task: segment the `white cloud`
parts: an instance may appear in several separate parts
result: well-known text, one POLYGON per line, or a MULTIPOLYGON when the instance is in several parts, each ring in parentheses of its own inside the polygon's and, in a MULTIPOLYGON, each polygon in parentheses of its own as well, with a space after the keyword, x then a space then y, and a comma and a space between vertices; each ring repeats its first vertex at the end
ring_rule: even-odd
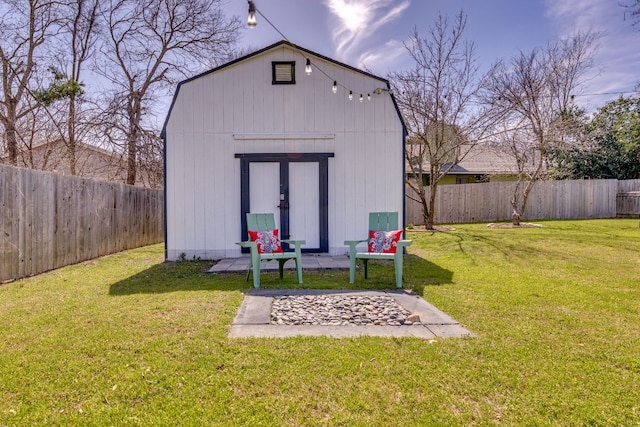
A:
POLYGON ((407 51, 402 42, 395 40, 391 40, 386 42, 383 46, 373 49, 361 53, 357 61, 358 66, 370 70, 377 70, 376 74, 383 74, 388 70, 394 69, 398 63, 403 61, 403 56, 407 55, 407 51))
POLYGON ((383 26, 399 18, 410 5, 410 0, 403 0, 399 2, 395 0, 324 0, 332 15, 331 23, 332 27, 333 40, 336 47, 336 54, 339 59, 345 61, 356 56, 360 57, 368 55, 363 53, 366 45, 375 35, 379 35, 378 30, 383 26))

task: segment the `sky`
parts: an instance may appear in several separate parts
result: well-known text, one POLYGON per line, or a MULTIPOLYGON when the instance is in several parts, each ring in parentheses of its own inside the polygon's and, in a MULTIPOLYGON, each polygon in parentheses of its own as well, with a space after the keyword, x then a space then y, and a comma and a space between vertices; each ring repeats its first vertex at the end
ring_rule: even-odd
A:
MULTIPOLYGON (((403 44, 414 27, 423 38, 439 14, 453 18, 461 11, 468 16, 464 37, 474 43, 479 67, 482 72, 498 59, 508 60, 522 52, 545 47, 548 43, 579 31, 593 30, 602 34, 597 43, 594 68, 576 94, 576 103, 590 112, 619 96, 633 94, 640 81, 640 24, 633 26, 629 10, 619 5, 626 0, 253 0, 258 10, 258 24, 254 29, 244 28, 239 47, 247 52, 263 48, 284 38, 297 45, 355 67, 367 70, 381 77, 386 77, 388 73, 409 68, 412 64, 403 44)), ((248 4, 246 0, 225 0, 224 10, 227 15, 236 15, 246 22, 248 4)))

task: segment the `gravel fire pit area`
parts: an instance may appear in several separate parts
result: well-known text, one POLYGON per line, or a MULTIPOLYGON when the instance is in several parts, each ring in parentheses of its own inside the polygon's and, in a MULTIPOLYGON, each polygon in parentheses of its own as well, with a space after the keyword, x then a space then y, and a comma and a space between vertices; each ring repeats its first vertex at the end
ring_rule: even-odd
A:
POLYGON ((410 312, 399 305, 393 297, 384 295, 307 295, 303 296, 278 296, 273 298, 270 324, 282 325, 307 325, 340 326, 352 325, 356 326, 373 325, 381 326, 386 325, 392 326, 411 325, 420 321, 419 316, 410 312))
POLYGON ((281 338, 301 335, 334 337, 375 336, 415 337, 427 339, 454 337, 472 337, 476 336, 458 322, 426 301, 414 292, 406 290, 368 291, 338 290, 308 290, 296 289, 292 290, 255 288, 247 291, 229 332, 229 338, 258 337, 274 337, 281 338))

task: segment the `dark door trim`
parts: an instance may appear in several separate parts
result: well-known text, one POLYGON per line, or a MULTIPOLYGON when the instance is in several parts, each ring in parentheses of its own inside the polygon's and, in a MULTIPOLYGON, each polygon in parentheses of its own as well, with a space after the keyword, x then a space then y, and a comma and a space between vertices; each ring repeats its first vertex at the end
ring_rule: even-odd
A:
MULTIPOLYGON (((280 192, 285 198, 284 202, 288 204, 289 196, 289 162, 317 162, 319 166, 319 223, 320 244, 319 248, 303 248, 302 251, 309 253, 328 252, 329 248, 328 235, 328 159, 334 157, 334 153, 253 153, 249 154, 236 154, 235 158, 240 159, 241 198, 241 240, 245 240, 247 235, 246 214, 251 212, 250 207, 249 189, 250 181, 250 162, 278 162, 280 166, 280 192)), ((289 209, 281 209, 280 226, 283 238, 287 238, 289 234, 289 209)), ((243 248, 244 253, 247 248, 243 248)))

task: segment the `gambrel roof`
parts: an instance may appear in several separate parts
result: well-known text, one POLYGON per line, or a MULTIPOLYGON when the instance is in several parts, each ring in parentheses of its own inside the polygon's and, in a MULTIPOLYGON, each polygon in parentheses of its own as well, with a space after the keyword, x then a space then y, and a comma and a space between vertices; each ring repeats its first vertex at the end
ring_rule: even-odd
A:
MULTIPOLYGON (((179 95, 180 91, 182 85, 220 71, 247 60, 282 46, 287 46, 296 50, 306 57, 317 58, 371 78, 378 80, 385 89, 390 91, 390 85, 388 80, 328 57, 297 45, 287 40, 282 40, 273 44, 243 56, 212 69, 199 74, 180 82, 177 87, 170 107, 165 120, 161 134, 161 138, 165 138, 167 123, 172 112, 176 100, 179 95)), ((406 129, 404 122, 396 101, 392 93, 390 93, 397 112, 398 116, 403 128, 406 129)))

